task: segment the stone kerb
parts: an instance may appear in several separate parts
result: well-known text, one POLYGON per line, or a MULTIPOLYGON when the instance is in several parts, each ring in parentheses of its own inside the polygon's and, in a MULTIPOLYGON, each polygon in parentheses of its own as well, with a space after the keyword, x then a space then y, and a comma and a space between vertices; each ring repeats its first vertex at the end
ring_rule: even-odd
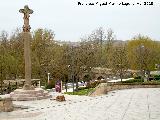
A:
POLYGON ((125 89, 140 88, 160 88, 160 85, 126 85, 118 84, 120 85, 114 84, 100 83, 102 84, 100 84, 92 91, 87 95, 90 96, 96 96, 100 95, 105 94, 110 91, 119 90, 125 89))
POLYGON ((90 96, 95 96, 105 94, 107 93, 107 88, 106 90, 107 86, 107 83, 102 83, 100 84, 92 91, 87 95, 90 96))

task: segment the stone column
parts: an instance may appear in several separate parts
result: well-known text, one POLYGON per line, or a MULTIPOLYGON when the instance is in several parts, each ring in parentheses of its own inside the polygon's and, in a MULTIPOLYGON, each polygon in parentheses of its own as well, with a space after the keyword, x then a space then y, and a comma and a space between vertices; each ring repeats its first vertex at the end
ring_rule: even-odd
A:
POLYGON ((23 32, 24 46, 24 52, 25 66, 25 84, 31 85, 31 59, 30 52, 30 48, 31 34, 28 32, 23 32))
POLYGON ((24 18, 23 33, 24 47, 24 51, 25 67, 25 84, 23 88, 25 90, 31 90, 35 89, 31 86, 31 63, 30 48, 30 42, 32 38, 31 37, 30 29, 31 29, 30 25, 29 24, 29 18, 31 13, 32 15, 33 11, 34 10, 28 9, 30 8, 26 5, 25 4, 24 9, 20 9, 19 12, 24 14, 23 20, 24 18))

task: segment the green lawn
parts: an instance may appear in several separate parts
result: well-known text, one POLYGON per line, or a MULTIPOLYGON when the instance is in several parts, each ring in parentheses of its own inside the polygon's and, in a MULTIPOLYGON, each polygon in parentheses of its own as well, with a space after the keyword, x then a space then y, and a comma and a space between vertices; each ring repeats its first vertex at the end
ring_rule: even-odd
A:
POLYGON ((85 88, 87 89, 82 89, 78 91, 75 91, 74 94, 72 93, 74 92, 65 92, 65 94, 72 95, 87 95, 88 93, 94 89, 95 88, 88 88, 90 89, 85 88))
POLYGON ((119 84, 128 84, 128 85, 132 84, 130 85, 135 84, 148 85, 160 85, 160 80, 146 81, 145 83, 144 80, 138 79, 131 79, 131 80, 119 82, 116 83, 119 84))

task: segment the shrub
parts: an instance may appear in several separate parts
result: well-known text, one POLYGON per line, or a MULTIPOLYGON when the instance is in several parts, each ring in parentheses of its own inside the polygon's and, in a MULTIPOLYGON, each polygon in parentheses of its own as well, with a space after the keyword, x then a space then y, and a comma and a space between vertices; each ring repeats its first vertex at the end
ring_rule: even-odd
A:
POLYGON ((100 84, 102 82, 100 81, 96 81, 92 82, 89 83, 89 81, 86 86, 88 88, 94 88, 100 84))
POLYGON ((150 81, 142 82, 140 79, 139 82, 134 82, 134 78, 133 80, 125 81, 121 82, 123 83, 119 82, 118 82, 114 84, 121 85, 160 85, 160 81, 150 81), (141 81, 141 82, 140 83, 140 81, 141 81))
MULTIPOLYGON (((88 88, 90 89, 85 88, 78 91, 76 91, 75 90, 74 95, 87 95, 91 90, 92 92, 93 88, 88 88)), ((73 92, 65 92, 65 94, 73 95, 73 92)))
POLYGON ((154 80, 160 80, 160 75, 154 75, 154 80))
POLYGON ((143 82, 142 85, 160 85, 160 82, 156 81, 146 81, 148 82, 143 82))
POLYGON ((137 76, 135 77, 133 78, 135 79, 142 79, 141 76, 137 76))
POLYGON ((141 79, 133 79, 126 81, 122 81, 122 83, 140 83, 145 81, 141 79))
POLYGON ((82 90, 86 89, 86 87, 79 87, 78 90, 82 90))
POLYGON ((51 89, 55 87, 55 81, 53 80, 51 81, 50 82, 46 84, 45 89, 51 89))

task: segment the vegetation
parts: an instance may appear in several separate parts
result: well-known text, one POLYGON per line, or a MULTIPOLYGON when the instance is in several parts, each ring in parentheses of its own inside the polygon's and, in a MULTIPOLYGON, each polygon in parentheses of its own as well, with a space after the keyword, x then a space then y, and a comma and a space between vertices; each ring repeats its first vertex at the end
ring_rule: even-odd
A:
POLYGON ((149 79, 149 81, 154 80, 160 80, 160 75, 151 75, 149 79))
POLYGON ((127 48, 128 50, 128 59, 130 67, 130 69, 142 70, 141 71, 141 73, 143 76, 144 77, 146 71, 148 71, 149 74, 151 70, 155 70, 155 65, 156 63, 160 63, 159 59, 160 57, 158 53, 160 52, 160 43, 152 40, 152 39, 146 36, 138 35, 128 42, 127 48))
POLYGON ((95 88, 86 88, 84 89, 80 89, 79 91, 75 91, 74 94, 72 93, 74 92, 65 92, 65 94, 71 95, 89 95, 87 94, 95 88))
POLYGON ((131 79, 131 80, 119 82, 115 84, 131 85, 160 85, 160 81, 148 81, 144 82, 144 80, 140 79, 131 79))
MULTIPOLYGON (((125 74, 128 69, 136 70, 140 70, 142 75, 144 76, 146 71, 149 73, 150 71, 155 69, 155 64, 160 64, 160 42, 157 42, 146 36, 140 35, 136 36, 132 39, 128 41, 115 44, 116 42, 115 36, 113 30, 109 29, 105 31, 102 27, 100 27, 92 32, 91 34, 81 38, 81 42, 76 45, 70 44, 66 44, 60 45, 54 38, 55 36, 54 31, 46 29, 38 29, 32 32, 31 50, 32 62, 32 78, 41 79, 41 84, 47 86, 47 73, 50 73, 50 77, 53 79, 61 79, 65 83, 73 81, 77 83, 76 86, 76 90, 78 90, 78 81, 83 80, 79 77, 84 73, 88 73, 87 81, 90 81, 93 77, 92 68, 97 67, 104 67, 112 69, 116 76, 119 76, 121 79, 124 78, 125 74)), ((0 35, 1 36, 0 41, 0 81, 1 91, 2 93, 3 80, 12 79, 24 78, 24 59, 23 55, 24 51, 23 46, 23 41, 22 30, 18 29, 14 31, 13 30, 13 34, 9 36, 7 32, 2 31, 0 35)))
POLYGON ((51 89, 55 87, 55 81, 53 80, 51 81, 50 82, 46 84, 45 89, 51 89))
POLYGON ((133 79, 126 81, 122 81, 122 83, 143 83, 145 81, 141 79, 133 79))

